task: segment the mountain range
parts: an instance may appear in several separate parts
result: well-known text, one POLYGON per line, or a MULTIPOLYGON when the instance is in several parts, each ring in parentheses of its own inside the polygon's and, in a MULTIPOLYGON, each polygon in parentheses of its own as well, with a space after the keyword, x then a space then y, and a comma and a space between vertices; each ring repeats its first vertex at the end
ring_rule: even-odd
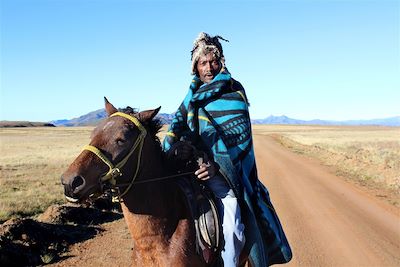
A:
MULTIPOLYGON (((49 122, 57 126, 92 126, 97 124, 102 120, 107 117, 107 115, 105 109, 98 109, 100 110, 93 111, 79 117, 68 120, 68 119, 56 120, 49 122)), ((170 124, 173 118, 174 114, 160 113, 156 116, 156 117, 160 119, 164 124, 170 124)))
MULTIPOLYGON (((355 125, 369 125, 392 126, 400 126, 400 116, 397 116, 388 118, 365 120, 349 120, 343 121, 321 120, 318 119, 314 120, 302 120, 290 118, 286 116, 274 116, 272 115, 264 119, 256 119, 252 120, 252 124, 276 124, 299 125, 348 125, 346 126, 355 125)), ((107 115, 104 109, 101 109, 94 111, 76 118, 70 119, 56 120, 49 122, 57 126, 81 126, 96 125, 100 120, 104 119, 107 115)), ((166 124, 170 124, 173 118, 174 114, 160 113, 156 116, 160 119, 166 124)))
POLYGON ((346 126, 369 125, 392 126, 400 126, 400 116, 379 119, 361 120, 347 120, 343 121, 323 120, 318 119, 312 120, 305 120, 293 119, 286 116, 272 116, 272 115, 264 119, 258 119, 252 120, 252 124, 279 124, 302 125, 341 125, 346 126))

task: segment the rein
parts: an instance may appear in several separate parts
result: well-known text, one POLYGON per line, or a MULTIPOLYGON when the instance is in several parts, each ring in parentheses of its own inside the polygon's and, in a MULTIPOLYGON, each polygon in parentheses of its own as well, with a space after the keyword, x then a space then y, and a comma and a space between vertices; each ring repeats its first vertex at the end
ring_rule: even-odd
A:
MULTIPOLYGON (((178 174, 166 176, 154 178, 138 181, 134 181, 133 184, 140 184, 152 182, 160 181, 169 179, 177 177, 189 175, 193 174, 193 171, 189 172, 181 173, 178 174)), ((131 183, 127 183, 123 184, 119 184, 119 186, 125 186, 130 184, 131 183)))

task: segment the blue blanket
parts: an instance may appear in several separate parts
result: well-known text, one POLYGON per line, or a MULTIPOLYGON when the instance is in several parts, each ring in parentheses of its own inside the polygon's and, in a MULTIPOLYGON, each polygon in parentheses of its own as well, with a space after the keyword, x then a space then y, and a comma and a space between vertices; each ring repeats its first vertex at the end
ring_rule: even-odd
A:
POLYGON ((291 250, 277 215, 270 200, 268 190, 258 179, 252 140, 251 124, 248 109, 248 102, 244 89, 240 83, 232 78, 226 67, 208 84, 203 84, 197 76, 193 78, 188 92, 184 100, 178 109, 163 142, 164 150, 168 151, 172 144, 179 140, 189 140, 198 148, 206 152, 219 166, 219 170, 233 189, 241 204, 242 220, 245 226, 246 245, 244 249, 249 251, 251 260, 255 266, 266 266, 278 263, 285 263, 291 260, 292 255, 291 250))

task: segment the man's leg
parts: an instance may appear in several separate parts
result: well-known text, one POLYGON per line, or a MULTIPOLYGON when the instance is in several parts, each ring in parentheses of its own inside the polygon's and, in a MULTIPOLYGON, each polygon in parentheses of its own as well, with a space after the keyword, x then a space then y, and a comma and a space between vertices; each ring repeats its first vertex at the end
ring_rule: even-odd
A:
POLYGON ((225 245, 221 253, 221 256, 224 262, 224 267, 238 266, 240 254, 244 246, 245 242, 244 230, 244 226, 241 222, 241 217, 240 210, 237 199, 238 198, 227 195, 226 197, 221 199, 223 206, 224 213, 223 214, 223 223, 222 223, 225 245))
POLYGON ((240 207, 232 189, 230 189, 228 185, 222 177, 216 176, 207 182, 208 186, 212 190, 219 201, 218 208, 222 222, 224 241, 224 245, 221 254, 225 267, 234 267, 238 266, 239 257, 245 243, 244 226, 241 222, 241 218, 240 207))

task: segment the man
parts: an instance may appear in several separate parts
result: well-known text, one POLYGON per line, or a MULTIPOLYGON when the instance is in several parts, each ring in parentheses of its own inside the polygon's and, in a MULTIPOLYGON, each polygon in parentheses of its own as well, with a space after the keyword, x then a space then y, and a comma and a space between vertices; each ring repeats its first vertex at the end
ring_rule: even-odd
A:
MULTIPOLYGON (((176 113, 164 141, 164 150, 168 152, 173 144, 183 139, 192 143, 197 149, 205 152, 208 156, 208 161, 200 164, 199 168, 195 173, 199 179, 204 180, 220 201, 224 240, 225 245, 221 255, 225 266, 237 266, 242 248, 249 252, 252 263, 256 266, 266 266, 271 264, 288 262, 292 256, 290 248, 278 218, 270 201, 268 192, 258 179, 254 155, 250 119, 248 111, 248 102, 244 89, 240 83, 232 78, 225 65, 225 60, 219 39, 224 39, 218 36, 212 37, 206 33, 200 33, 194 44, 191 54, 193 79, 190 85, 189 91, 176 113)), ((188 153, 187 149, 182 149, 179 153, 188 153)))

